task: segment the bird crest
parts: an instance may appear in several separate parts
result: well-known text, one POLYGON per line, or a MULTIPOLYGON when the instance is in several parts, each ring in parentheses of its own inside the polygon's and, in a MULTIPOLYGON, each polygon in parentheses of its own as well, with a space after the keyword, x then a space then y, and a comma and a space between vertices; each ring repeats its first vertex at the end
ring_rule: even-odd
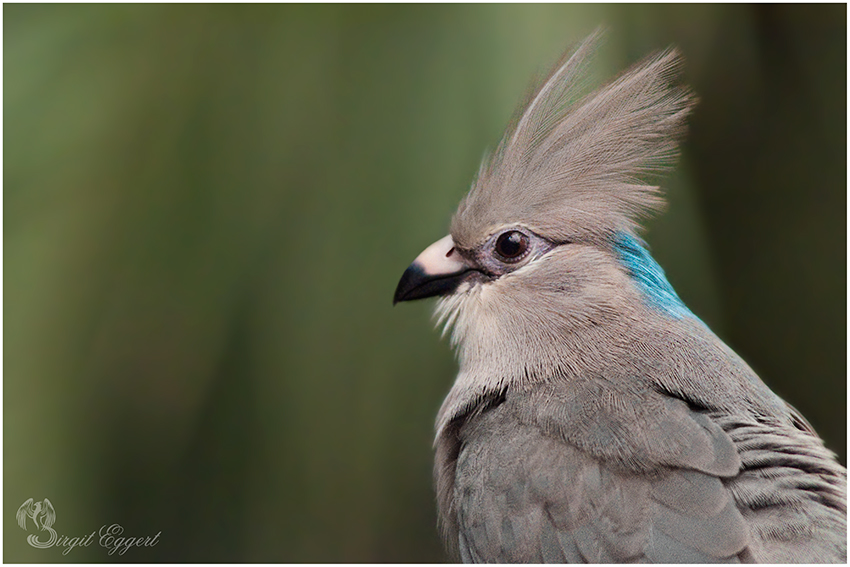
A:
POLYGON ((644 180, 670 167, 677 156, 677 142, 685 127, 685 119, 696 99, 687 88, 674 84, 682 66, 678 51, 670 48, 639 63, 603 87, 585 95, 589 60, 602 35, 598 30, 566 55, 537 90, 533 92, 493 154, 484 161, 468 195, 464 199, 452 221, 451 234, 459 247, 471 247, 508 222, 523 225, 554 242, 603 238, 621 232, 635 233, 639 219, 661 208, 664 202, 658 187, 644 180))

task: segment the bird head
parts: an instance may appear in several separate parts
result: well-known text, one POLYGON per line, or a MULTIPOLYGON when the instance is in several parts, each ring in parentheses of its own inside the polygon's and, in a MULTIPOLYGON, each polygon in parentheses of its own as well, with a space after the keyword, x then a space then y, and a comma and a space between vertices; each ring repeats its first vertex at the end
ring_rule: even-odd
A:
POLYGON ((659 188, 645 179, 670 166, 677 154, 677 143, 694 100, 688 90, 675 84, 681 63, 676 51, 667 50, 641 62, 602 88, 586 92, 584 70, 599 38, 598 32, 565 56, 538 89, 532 93, 493 154, 484 161, 471 188, 452 219, 450 234, 428 247, 403 274, 395 294, 395 302, 434 296, 441 297, 436 311, 458 350, 461 372, 470 388, 499 388, 508 383, 545 379, 555 373, 574 373, 604 354, 610 356, 629 348, 628 329, 651 317, 680 318, 687 312, 636 234, 641 219, 664 205, 659 188))

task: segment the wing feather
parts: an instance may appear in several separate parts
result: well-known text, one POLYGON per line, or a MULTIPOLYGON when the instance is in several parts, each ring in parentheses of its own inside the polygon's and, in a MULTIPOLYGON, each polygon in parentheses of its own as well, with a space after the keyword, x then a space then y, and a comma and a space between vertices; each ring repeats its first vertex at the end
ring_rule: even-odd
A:
POLYGON ((748 546, 748 530, 728 489, 718 477, 706 472, 666 465, 653 472, 635 472, 607 463, 543 432, 540 428, 521 422, 511 404, 504 404, 482 416, 463 433, 464 443, 457 462, 458 474, 455 488, 461 556, 465 561, 530 562, 584 562, 599 563, 644 561, 673 563, 683 561, 714 562, 737 562, 748 546))
POLYGON ((19 508, 16 513, 16 517, 18 525, 23 529, 27 529, 26 522, 26 517, 31 516, 34 508, 33 505, 34 499, 29 497, 19 508))

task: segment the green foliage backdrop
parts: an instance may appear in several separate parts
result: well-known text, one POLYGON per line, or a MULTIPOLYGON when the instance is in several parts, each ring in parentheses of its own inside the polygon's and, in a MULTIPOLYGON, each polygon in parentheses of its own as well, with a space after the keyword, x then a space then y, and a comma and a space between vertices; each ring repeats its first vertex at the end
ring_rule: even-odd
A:
POLYGON ((116 561, 434 562, 445 559, 437 533, 430 474, 433 417, 456 369, 449 347, 432 328, 429 301, 391 308, 392 291, 403 269, 423 247, 442 236, 487 147, 493 147, 535 73, 545 72, 565 47, 605 23, 611 31, 595 68, 604 79, 653 51, 677 43, 687 59, 686 79, 701 96, 679 169, 667 179, 670 210, 650 224, 647 238, 682 298, 750 363, 772 387, 800 409, 841 456, 845 454, 846 238, 846 6, 446 5, 39 5, 3 7, 4 57, 4 560, 13 562, 116 561), (128 537, 161 534, 158 544, 111 556, 97 542, 69 551, 30 548, 13 515, 29 497, 52 500, 59 535, 83 536, 105 524, 120 523, 128 537))

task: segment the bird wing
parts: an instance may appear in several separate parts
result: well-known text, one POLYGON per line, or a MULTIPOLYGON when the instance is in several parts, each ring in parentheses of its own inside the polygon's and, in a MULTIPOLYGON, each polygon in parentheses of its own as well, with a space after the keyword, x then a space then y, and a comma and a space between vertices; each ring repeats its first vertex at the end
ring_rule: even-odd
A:
POLYGON ((42 524, 43 528, 50 528, 55 521, 56 514, 53 506, 49 499, 45 498, 42 503, 42 511, 41 515, 42 519, 42 524))
MULTIPOLYGON (((641 424, 647 429, 637 436, 653 435, 658 444, 673 447, 678 443, 692 443, 704 448, 700 458, 679 453, 682 462, 653 467, 643 456, 631 457, 624 452, 619 461, 602 459, 564 440, 554 427, 529 422, 527 409, 506 403, 485 413, 462 431, 462 447, 458 456, 454 488, 460 557, 467 562, 612 562, 637 561, 667 563, 696 562, 735 562, 751 560, 747 528, 730 492, 710 463, 724 470, 730 441, 719 428, 704 427, 695 413, 687 410, 664 416, 654 422, 641 424), (688 459, 694 460, 694 468, 687 468, 688 459), (703 435, 702 444, 693 435, 703 435)), ((531 397, 518 404, 524 406, 539 403, 531 397)))
POLYGON ((34 499, 30 498, 21 505, 16 513, 16 517, 18 525, 23 529, 27 529, 26 522, 26 518, 32 515, 33 509, 33 505, 34 499))
POLYGON ((847 563, 846 472, 803 419, 791 411, 791 427, 778 427, 775 423, 744 415, 718 417, 718 421, 739 449, 742 465, 740 473, 725 483, 746 519, 754 544, 754 553, 762 563, 847 563))

